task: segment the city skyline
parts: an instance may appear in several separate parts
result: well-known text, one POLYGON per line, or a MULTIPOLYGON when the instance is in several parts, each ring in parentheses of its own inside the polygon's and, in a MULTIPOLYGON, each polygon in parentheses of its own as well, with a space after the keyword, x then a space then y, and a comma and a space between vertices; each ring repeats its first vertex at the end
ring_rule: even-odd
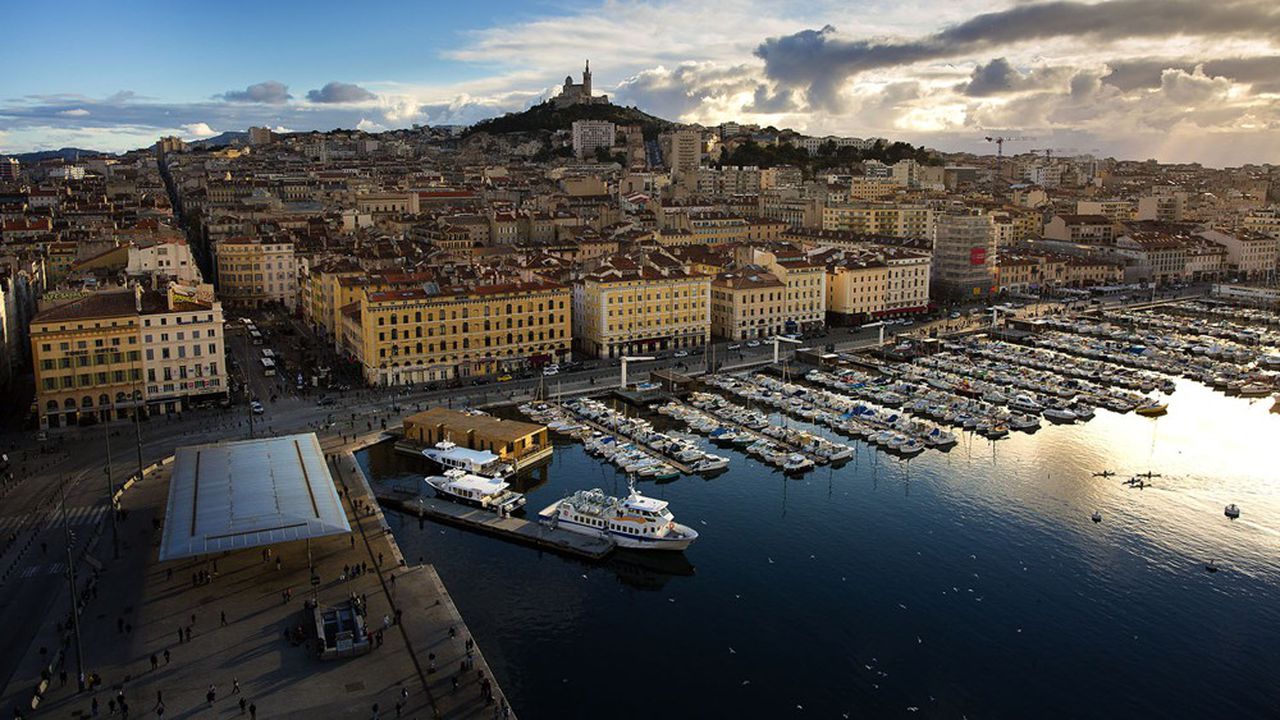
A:
POLYGON ((295 131, 352 128, 376 131, 420 124, 468 124, 552 98, 566 74, 578 75, 586 58, 592 59, 596 89, 619 103, 679 122, 715 124, 729 120, 790 128, 813 135, 885 136, 948 151, 992 152, 983 136, 1003 131, 1036 138, 1005 149, 1015 153, 1035 147, 1221 166, 1280 160, 1279 124, 1280 12, 1265 2, 1235 0, 1210 6, 1183 1, 1119 0, 1094 4, 1077 2, 812 3, 784 8, 745 0, 693 7, 672 3, 569 2, 433 8, 428 16, 391 4, 361 6, 367 22, 339 22, 351 9, 336 5, 231 6, 212 18, 160 6, 59 9, 57 18, 40 5, 15 9, 17 27, 59 26, 56 33, 23 33, 2 52, 14 73, 0 99, 0 151, 15 152, 73 146, 114 152, 141 147, 168 133, 195 140, 256 125, 295 131))

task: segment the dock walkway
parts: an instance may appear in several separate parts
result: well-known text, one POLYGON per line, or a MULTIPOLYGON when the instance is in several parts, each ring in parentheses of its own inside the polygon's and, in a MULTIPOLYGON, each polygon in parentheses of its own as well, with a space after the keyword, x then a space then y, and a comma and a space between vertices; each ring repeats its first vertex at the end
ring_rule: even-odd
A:
MULTIPOLYGON (((711 409, 704 409, 682 401, 678 401, 694 409, 712 416, 724 424, 732 427, 739 432, 744 432, 784 448, 788 451, 799 454, 813 461, 815 465, 819 465, 829 463, 827 459, 804 451, 797 446, 785 440, 768 435, 739 423, 711 409)), ((786 415, 782 410, 777 411, 786 415)))
POLYGON ((557 531, 537 521, 509 516, 502 517, 493 512, 435 497, 379 489, 375 494, 382 505, 410 515, 462 527, 515 542, 593 561, 601 560, 615 550, 616 544, 609 540, 566 531, 557 531))
POLYGON ((630 437, 616 430, 611 429, 589 418, 584 417, 561 405, 557 405, 560 409, 574 417, 579 422, 601 432, 628 440, 638 449, 656 459, 670 465, 683 474, 691 475, 696 473, 686 464, 673 458, 669 457, 630 437))

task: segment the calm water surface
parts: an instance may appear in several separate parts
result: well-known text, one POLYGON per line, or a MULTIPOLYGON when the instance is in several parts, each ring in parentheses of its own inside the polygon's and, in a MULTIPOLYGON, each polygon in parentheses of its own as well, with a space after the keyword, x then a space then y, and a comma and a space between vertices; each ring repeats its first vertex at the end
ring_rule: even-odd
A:
MULTIPOLYGON (((1150 419, 1101 411, 1085 425, 1052 426, 997 442, 968 436, 948 454, 929 451, 906 463, 859 444, 858 457, 840 469, 821 468, 794 481, 732 449, 730 471, 712 479, 689 477, 665 484, 642 483, 641 492, 669 500, 676 517, 703 535, 682 557, 623 556, 604 565, 587 564, 445 526, 388 516, 405 556, 434 562, 521 718, 890 717, 923 718, 1278 717, 1280 702, 1280 415, 1268 413, 1272 401, 1229 398, 1190 381, 1180 381, 1167 417, 1150 419), (1156 471, 1155 486, 1140 490, 1090 474, 1105 467, 1123 473, 1156 471), (1222 514, 1227 503, 1239 503, 1243 516, 1233 523, 1222 514), (1214 575, 1203 569, 1211 558, 1222 568, 1214 575)), ((578 488, 625 492, 625 478, 575 444, 561 445, 528 502, 535 511, 578 488)), ((429 467, 381 447, 360 457, 376 483, 419 480, 429 467)))

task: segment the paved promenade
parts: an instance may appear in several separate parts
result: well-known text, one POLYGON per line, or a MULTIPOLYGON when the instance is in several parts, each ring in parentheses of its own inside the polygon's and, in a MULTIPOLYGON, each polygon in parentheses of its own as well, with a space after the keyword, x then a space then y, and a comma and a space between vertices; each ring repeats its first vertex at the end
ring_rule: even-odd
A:
POLYGON ((330 442, 331 463, 354 533, 311 541, 311 555, 321 582, 315 591, 322 605, 340 602, 352 595, 365 599, 370 632, 381 630, 382 644, 359 658, 322 661, 286 638, 289 629, 309 621, 302 604, 312 593, 305 542, 270 547, 269 558, 259 549, 164 563, 157 562, 161 522, 168 489, 168 467, 162 468, 123 494, 121 559, 112 562, 109 541, 94 554, 107 560, 95 583, 91 575, 80 578, 80 587, 93 584, 81 621, 86 672, 102 678, 95 692, 77 693, 74 643, 69 646, 63 663, 68 675, 64 686, 56 660, 68 608, 54 608, 3 694, 5 718, 20 707, 25 717, 91 717, 96 698, 99 716, 110 717, 110 707, 122 692, 131 718, 250 717, 252 708, 260 718, 373 718, 408 718, 501 718, 502 693, 492 684, 492 703, 482 697, 482 680, 491 676, 478 647, 472 650, 472 669, 460 673, 470 635, 431 566, 405 567, 376 504, 347 452, 330 442), (49 688, 37 709, 30 710, 31 693, 48 667, 49 688), (192 578, 206 572, 209 580, 192 578))

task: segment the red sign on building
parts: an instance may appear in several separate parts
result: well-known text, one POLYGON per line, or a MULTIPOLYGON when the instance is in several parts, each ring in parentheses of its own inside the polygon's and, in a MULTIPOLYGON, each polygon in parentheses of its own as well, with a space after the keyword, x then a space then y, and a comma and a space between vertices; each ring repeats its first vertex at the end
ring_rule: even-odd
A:
POLYGON ((986 248, 980 247, 971 248, 970 255, 970 264, 974 266, 984 265, 986 261, 986 248))

